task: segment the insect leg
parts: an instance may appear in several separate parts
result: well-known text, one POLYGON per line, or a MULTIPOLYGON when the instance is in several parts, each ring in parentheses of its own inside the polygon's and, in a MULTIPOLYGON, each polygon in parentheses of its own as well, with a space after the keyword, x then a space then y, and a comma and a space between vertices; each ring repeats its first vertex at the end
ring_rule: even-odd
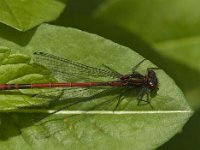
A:
POLYGON ((138 105, 139 106, 141 101, 143 101, 149 104, 152 109, 154 109, 152 105, 151 106, 151 101, 150 92, 147 88, 143 87, 139 93, 137 98, 138 100, 137 106, 138 105), (147 97, 146 100, 143 100, 143 98, 145 95, 145 93, 147 97))
POLYGON ((136 70, 146 59, 144 59, 141 61, 136 65, 132 68, 132 72, 135 72, 136 70))
POLYGON ((151 109, 154 109, 152 105, 151 104, 151 99, 150 92, 147 88, 146 92, 147 98, 146 102, 150 105, 151 109))
POLYGON ((118 98, 117 104, 116 105, 114 109, 112 110, 115 111, 123 99, 123 94, 125 93, 121 93, 118 98))
POLYGON ((143 101, 143 98, 145 94, 145 88, 143 87, 140 91, 137 97, 138 102, 137 105, 138 106, 139 106, 141 101, 143 101))
POLYGON ((121 102, 122 101, 122 97, 121 94, 118 98, 117 104, 116 105, 114 109, 112 110, 115 111, 121 102))

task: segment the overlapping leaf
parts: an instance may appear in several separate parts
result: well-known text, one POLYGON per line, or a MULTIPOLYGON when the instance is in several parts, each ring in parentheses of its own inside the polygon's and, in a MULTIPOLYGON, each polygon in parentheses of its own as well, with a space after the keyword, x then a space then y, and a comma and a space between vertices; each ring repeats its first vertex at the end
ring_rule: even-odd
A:
POLYGON ((21 31, 25 31, 36 26, 41 23, 51 21, 57 18, 64 8, 65 6, 64 1, 50 0, 33 0, 35 1, 29 0, 18 1, 12 0, 3 0, 1 1, 0 2, 0 22, 1 22, 21 31))

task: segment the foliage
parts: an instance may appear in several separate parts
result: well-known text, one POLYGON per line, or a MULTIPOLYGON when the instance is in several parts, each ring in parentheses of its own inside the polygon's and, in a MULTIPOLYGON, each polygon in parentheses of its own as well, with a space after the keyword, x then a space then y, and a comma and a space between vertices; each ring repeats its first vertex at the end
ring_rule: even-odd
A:
MULTIPOLYGON (((156 70, 159 80, 159 89, 156 94, 152 99, 153 110, 147 105, 137 106, 136 94, 127 95, 115 113, 107 113, 112 111, 116 103, 110 105, 90 114, 89 108, 114 97, 113 95, 106 95, 85 103, 81 103, 51 116, 47 113, 62 106, 67 102, 56 105, 50 105, 56 100, 34 97, 32 93, 40 93, 42 90, 18 90, 6 92, 1 92, 0 99, 1 122, 0 135, 0 148, 5 149, 45 149, 47 144, 49 149, 64 149, 68 148, 73 149, 134 149, 154 149, 162 145, 178 132, 181 132, 183 126, 192 114, 192 112, 178 86, 182 89, 189 103, 194 109, 198 109, 200 105, 198 100, 199 96, 199 79, 200 75, 199 64, 199 36, 197 29, 199 25, 199 17, 197 0, 187 0, 183 4, 181 0, 169 1, 164 1, 154 0, 150 2, 135 0, 120 0, 116 1, 112 0, 88 0, 84 1, 78 0, 72 0, 67 2, 67 6, 65 10, 58 19, 56 19, 63 9, 66 4, 64 1, 56 0, 49 2, 48 0, 42 1, 38 0, 33 2, 27 0, 15 2, 7 1, 3 1, 1 6, 0 21, 10 26, 0 24, 0 52, 1 62, 0 71, 1 73, 0 78, 2 83, 19 83, 52 82, 56 80, 47 69, 37 65, 32 62, 32 53, 36 51, 42 51, 90 65, 100 67, 104 64, 124 74, 129 73, 132 67, 145 57, 149 60, 144 62, 138 71, 145 74, 147 67, 151 67, 155 64, 167 72, 167 74, 161 70, 156 70), (49 24, 40 24, 43 22, 50 21, 55 20, 49 24), (168 73, 175 81, 175 82, 167 75, 168 73), (69 114, 75 111, 75 115, 69 114)), ((175 140, 172 147, 176 146, 179 141, 175 140)), ((188 127, 192 126, 191 120, 188 127)), ((168 145, 164 144, 163 148, 168 145)), ((199 129, 194 128, 195 131, 199 129)))

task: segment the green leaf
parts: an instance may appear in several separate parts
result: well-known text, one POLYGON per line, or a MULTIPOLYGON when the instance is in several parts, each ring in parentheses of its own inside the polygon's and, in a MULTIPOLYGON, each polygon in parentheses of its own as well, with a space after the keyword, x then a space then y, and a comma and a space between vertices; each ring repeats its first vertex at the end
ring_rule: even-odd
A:
MULTIPOLYGON (((48 143, 48 149, 65 149, 69 147, 72 149, 116 149, 154 149, 165 142, 175 134, 179 132, 192 113, 181 91, 170 77, 163 70, 156 70, 159 81, 159 89, 156 96, 152 98, 153 111, 149 105, 137 106, 137 102, 136 95, 131 94, 126 96, 115 113, 112 111, 117 102, 111 106, 106 110, 87 111, 87 106, 95 105, 102 101, 114 98, 108 95, 85 103, 81 103, 71 108, 64 110, 53 116, 48 116, 44 114, 37 114, 37 112, 42 112, 46 109, 41 110, 29 109, 19 109, 15 111, 27 112, 27 114, 2 114, 1 118, 2 126, 0 133, 0 146, 6 149, 14 149, 13 145, 20 147, 25 146, 21 149, 44 149, 48 143)), ((0 44, 6 47, 12 48, 12 53, 17 53, 29 55, 36 51, 44 51, 62 57, 80 62, 92 66, 100 67, 103 63, 123 74, 130 73, 132 67, 143 59, 139 54, 128 48, 115 43, 93 34, 89 34, 85 32, 71 28, 58 27, 45 24, 41 26, 37 29, 27 45, 23 46, 14 43, 3 38, 0 38, 0 44)), ((137 71, 146 74, 146 68, 155 66, 149 61, 145 61, 137 71)), ((8 94, 6 98, 0 101, 6 101, 15 97, 8 94)), ((16 103, 19 101, 15 99, 16 103)))
POLYGON ((63 10, 65 6, 64 2, 63 2, 56 0, 33 0, 35 1, 29 0, 16 0, 4 0, 0 2, 0 22, 1 22, 14 28, 21 31, 25 31, 30 29, 42 23, 43 22, 48 22, 56 19, 63 10))
POLYGON ((154 149, 170 138, 175 133, 180 131, 180 127, 185 123, 190 114, 191 113, 176 113, 164 114, 160 113, 150 114, 137 114, 127 115, 123 114, 119 115, 113 114, 108 115, 104 114, 74 115, 57 115, 56 118, 45 119, 49 121, 38 122, 38 116, 44 116, 44 114, 30 114, 6 114, 1 116, 1 120, 2 124, 0 130, 0 145, 2 149, 34 149, 32 150, 41 149, 46 149, 47 144, 50 150, 55 148, 60 150, 71 149, 81 149, 85 150, 90 149, 123 149, 127 150, 138 149, 154 149))

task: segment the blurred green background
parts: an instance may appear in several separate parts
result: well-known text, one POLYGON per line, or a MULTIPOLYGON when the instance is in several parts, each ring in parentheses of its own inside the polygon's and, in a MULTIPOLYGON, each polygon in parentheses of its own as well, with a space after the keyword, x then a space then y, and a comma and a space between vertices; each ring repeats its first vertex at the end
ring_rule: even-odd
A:
MULTIPOLYGON (((176 135, 169 141, 157 149, 192 149, 198 149, 198 142, 200 138, 200 73, 200 21, 200 1, 198 0, 146 0, 69 0, 66 2, 62 0, 57 1, 67 5, 65 8, 59 3, 59 10, 52 12, 60 17, 49 23, 54 25, 77 28, 87 32, 94 33, 111 40, 122 45, 129 47, 148 59, 164 70, 174 79, 177 84, 183 91, 191 107, 195 110, 195 114, 190 119, 188 123, 184 127, 182 132, 176 135), (60 11, 63 9, 62 13, 59 15, 58 11, 60 11)), ((29 31, 22 33, 3 24, 0 25, 1 31, 0 36, 23 45, 27 43, 29 39, 36 29, 37 28, 29 29, 43 22, 49 21, 53 19, 47 17, 47 19, 41 20, 35 25, 23 27, 25 28, 20 30, 30 30, 29 31)), ((4 23, 9 25, 13 23, 4 23)))

